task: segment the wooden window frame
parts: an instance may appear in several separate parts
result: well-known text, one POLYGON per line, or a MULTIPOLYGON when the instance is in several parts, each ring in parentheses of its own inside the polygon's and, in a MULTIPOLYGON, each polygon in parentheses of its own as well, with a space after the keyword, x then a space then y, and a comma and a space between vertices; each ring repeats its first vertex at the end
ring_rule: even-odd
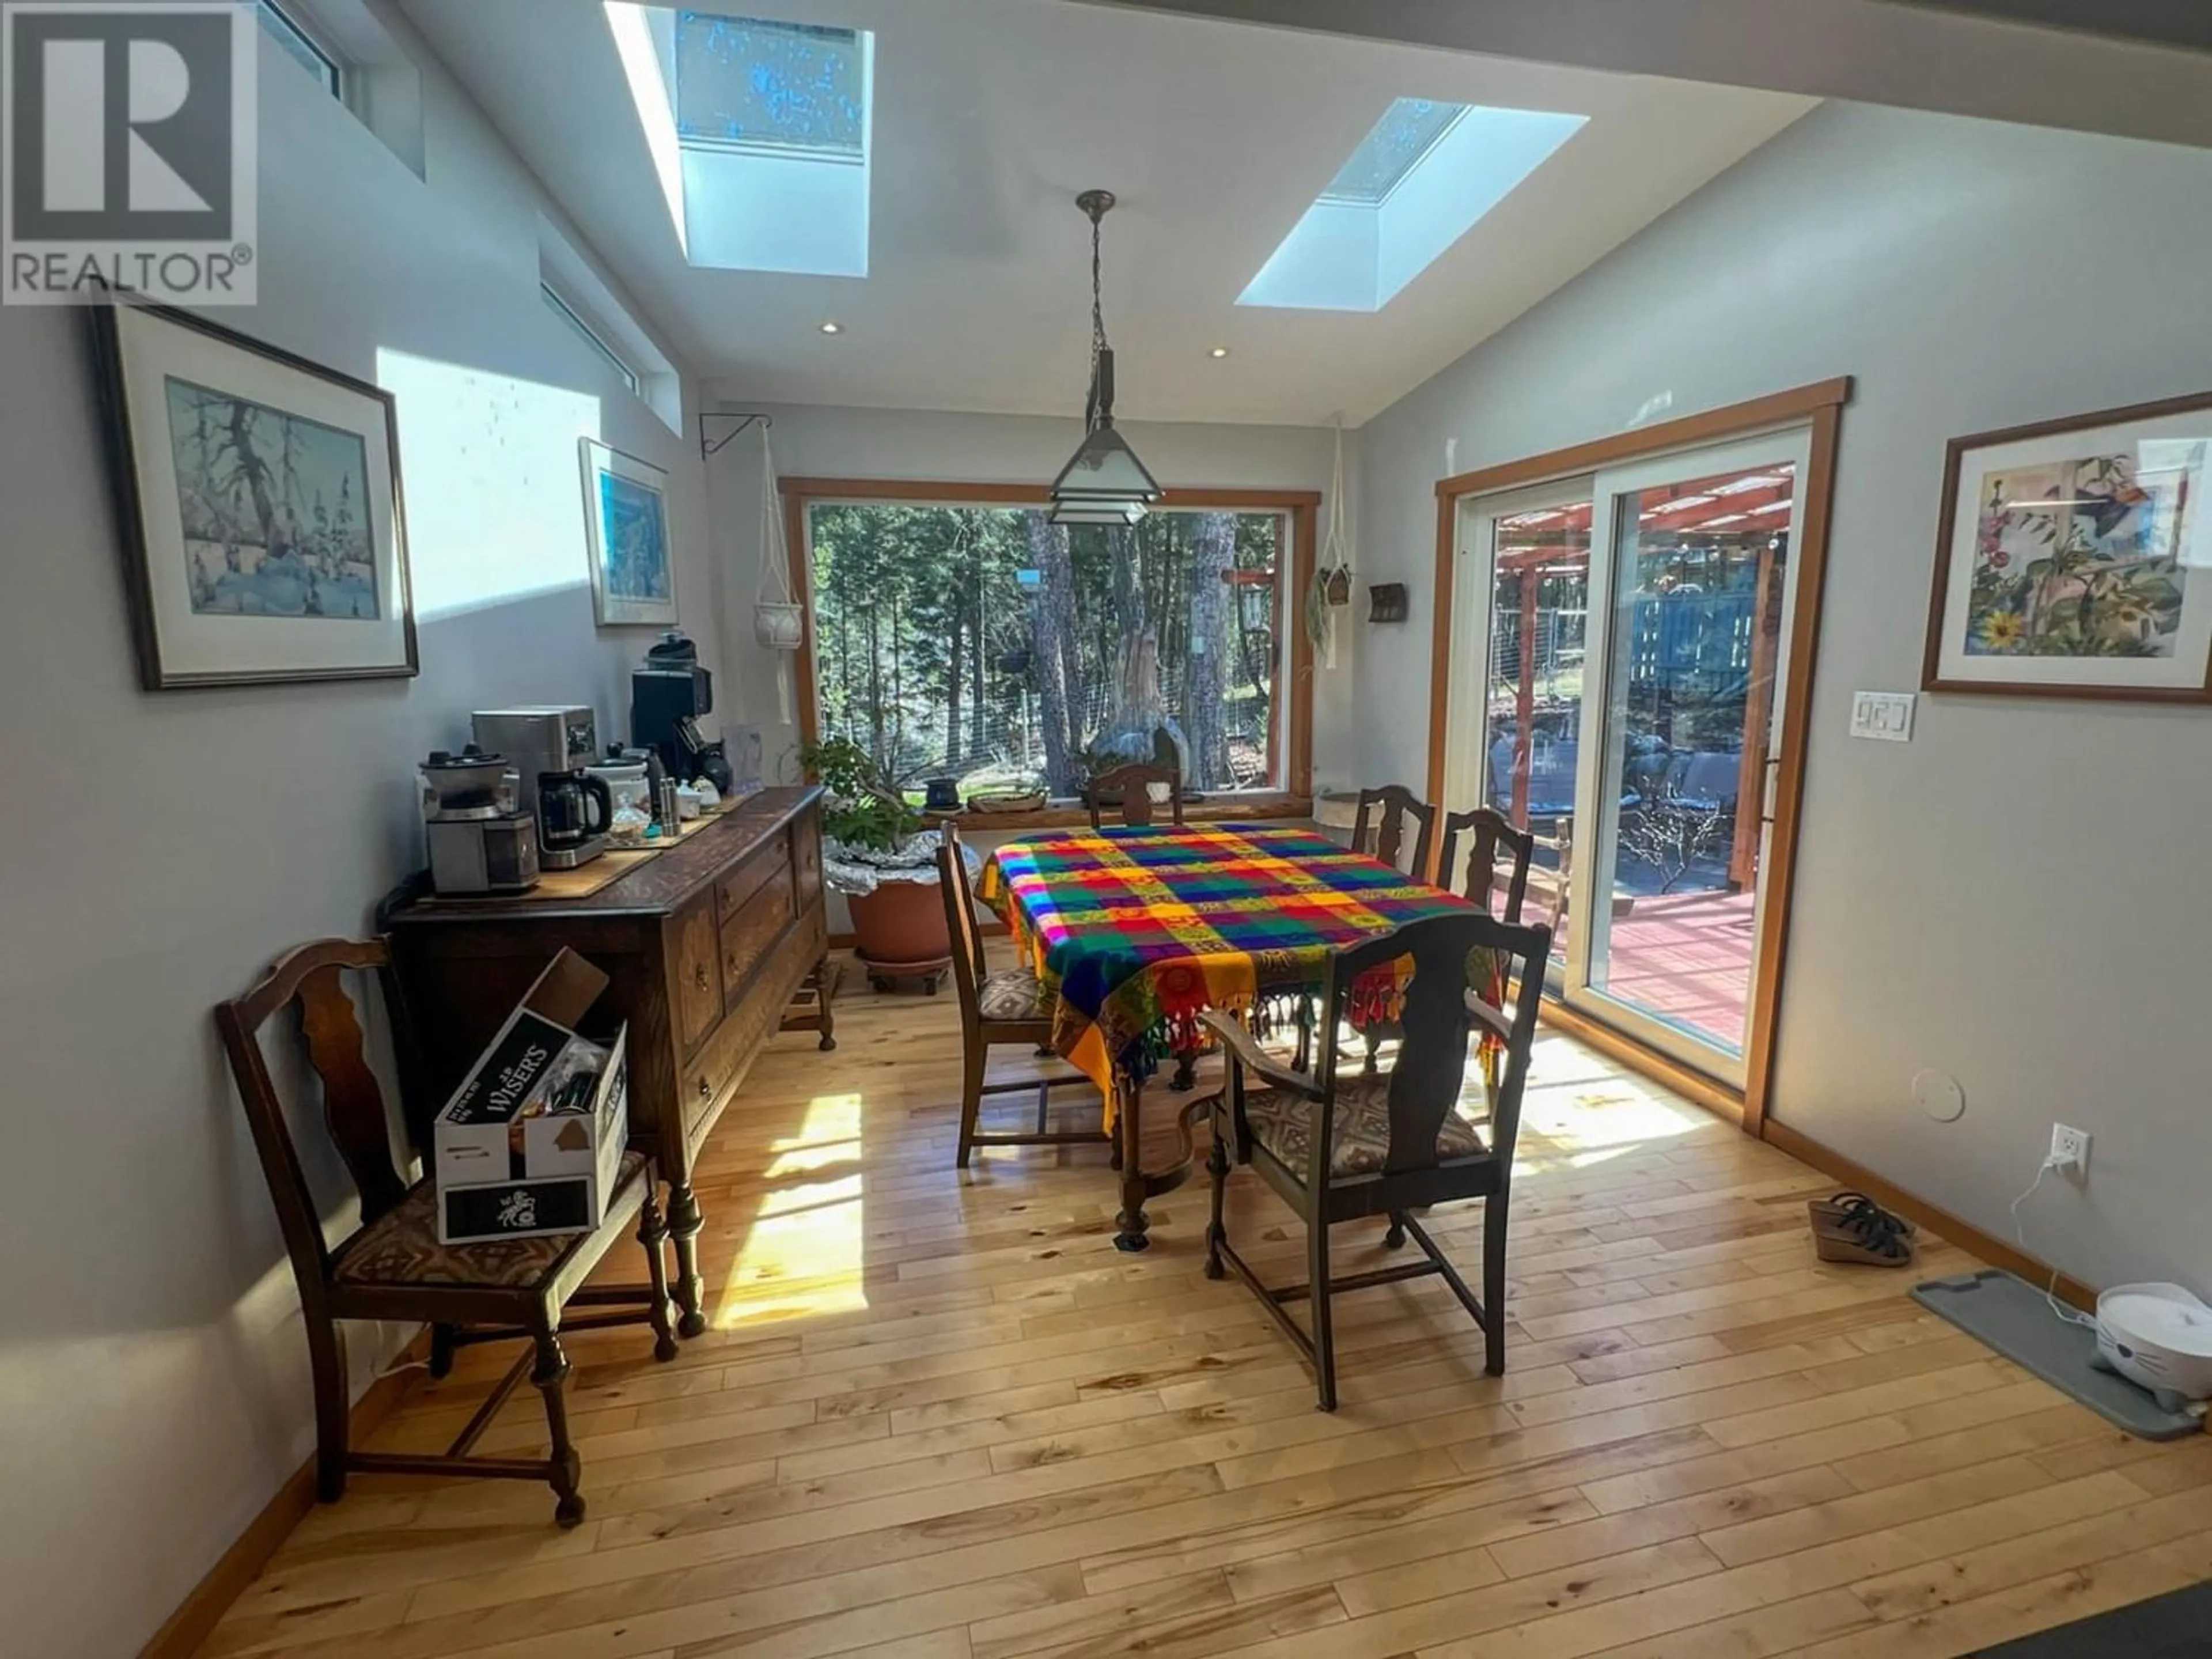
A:
POLYGON ((1811 428, 1810 463, 1803 486, 1795 555, 1799 565, 1778 757, 1772 842, 1765 877, 1770 896, 1762 913, 1741 1096, 1650 1047, 1547 999, 1547 1021, 1595 1042, 1617 1059, 1729 1115, 1740 1115, 1745 1132, 1765 1138, 1770 1103, 1803 793, 1805 761, 1827 562, 1842 410, 1853 393, 1850 377, 1839 377, 1596 441, 1443 478, 1438 482, 1428 765, 1429 799, 1442 801, 1445 780, 1458 526, 1462 501, 1800 424, 1811 428))
MULTIPOLYGON (((1301 818, 1311 816, 1314 661, 1304 617, 1316 558, 1320 492, 1287 489, 1181 488, 1164 491, 1162 509, 1279 513, 1290 520, 1290 590, 1285 609, 1291 635, 1285 789, 1237 794, 1191 806, 1187 816, 1194 822, 1301 818)), ((807 532, 808 509, 816 503, 901 501, 938 506, 1032 507, 1049 505, 1049 492, 1044 485, 790 477, 777 479, 783 503, 792 591, 807 624, 796 655, 799 732, 804 744, 819 739, 819 708, 813 645, 814 622, 807 532)), ((990 814, 962 821, 978 832, 1088 827, 1088 815, 1081 807, 1054 804, 1032 811, 990 814)))

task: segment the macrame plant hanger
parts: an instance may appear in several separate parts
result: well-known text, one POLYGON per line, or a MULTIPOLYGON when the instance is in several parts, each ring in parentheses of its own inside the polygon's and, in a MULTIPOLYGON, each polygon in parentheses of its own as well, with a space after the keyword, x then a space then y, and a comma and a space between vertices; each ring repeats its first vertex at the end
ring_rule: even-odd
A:
POLYGON ((793 721, 791 657, 804 644, 805 624, 804 608, 796 602, 790 579, 789 550, 784 533, 777 477, 766 423, 762 428, 763 477, 761 489, 760 557, 756 594, 755 632, 757 642, 779 653, 775 659, 780 719, 786 726, 793 721))
POLYGON ((1348 602, 1352 554, 1346 514, 1343 434, 1340 416, 1336 422, 1328 529, 1307 599, 1307 626, 1321 668, 1333 671, 1337 665, 1338 627, 1334 608, 1348 602))

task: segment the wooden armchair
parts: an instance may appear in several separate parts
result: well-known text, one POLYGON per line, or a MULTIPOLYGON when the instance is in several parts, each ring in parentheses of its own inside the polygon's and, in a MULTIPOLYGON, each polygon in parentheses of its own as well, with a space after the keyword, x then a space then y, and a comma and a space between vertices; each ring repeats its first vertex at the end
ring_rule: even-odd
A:
POLYGON ((1330 1305, 1334 1293, 1439 1274, 1486 1334, 1486 1370, 1502 1374, 1509 1184, 1549 943, 1547 928, 1509 927, 1482 915, 1431 917, 1335 954, 1326 996, 1327 1030, 1334 1030, 1363 974, 1410 957, 1413 973, 1406 988, 1402 1042, 1393 1071, 1381 1077, 1345 1075, 1333 1042, 1319 1043, 1315 1070, 1302 1072, 1268 1053, 1234 1018, 1211 1012, 1200 1016, 1231 1051, 1227 1090, 1212 1101, 1212 1207, 1206 1273, 1217 1279, 1233 1268, 1316 1371, 1320 1409, 1334 1410, 1337 1398, 1330 1305), (1252 1168, 1306 1222, 1310 1272, 1305 1285, 1267 1287, 1231 1247, 1223 1220, 1231 1156, 1252 1168), (1484 1199, 1483 1294, 1480 1300, 1410 1212, 1475 1196, 1484 1199), (1337 1279, 1330 1276, 1329 1227, 1376 1214, 1389 1218, 1384 1243, 1394 1249, 1413 1237, 1427 1260, 1337 1279), (1468 1085, 1470 1036, 1492 1034, 1505 1045, 1486 1114, 1462 1109, 1461 1096, 1468 1085), (1486 964, 1504 953, 1503 983, 1518 988, 1509 1011, 1493 1007, 1470 987, 1470 957, 1486 964), (1311 1334, 1298 1327, 1285 1304, 1311 1299, 1311 1334))
POLYGON ((1461 835, 1472 830, 1472 843, 1462 891, 1465 896, 1509 925, 1520 925, 1528 890, 1535 839, 1492 808, 1479 808, 1445 817, 1438 882, 1449 890, 1458 868, 1458 846, 1461 835), (1492 897, 1499 887, 1500 853, 1510 858, 1504 882, 1504 904, 1494 908, 1492 897))
POLYGON ((1437 819, 1437 808, 1420 800, 1403 786, 1392 785, 1359 792, 1351 848, 1404 870, 1418 880, 1431 879, 1431 854, 1437 819), (1405 825, 1410 822, 1415 829, 1409 848, 1405 837, 1405 825))
POLYGON ((326 1503, 342 1497, 349 1472, 545 1480, 556 1493, 556 1521, 566 1528, 583 1519, 580 1457, 569 1437, 563 1388, 570 1369, 560 1340, 567 1306, 624 1308, 566 1318, 568 1329, 649 1322, 660 1361, 678 1352, 661 1247, 666 1233, 648 1160, 626 1152, 602 1224, 587 1233, 441 1245, 433 1181, 407 1184, 392 1161, 385 1095, 365 1057, 362 1030, 343 976, 349 972, 380 975, 404 1077, 410 1071, 405 1021, 384 941, 321 940, 291 951, 243 997, 219 1005, 215 1014, 279 1220, 301 1298, 311 1358, 318 1439, 318 1496, 326 1503), (350 1449, 343 1320, 388 1321, 433 1328, 432 1375, 444 1375, 458 1346, 525 1337, 531 1341, 445 1455, 381 1455, 350 1449), (336 1248, 329 1246, 262 1046, 261 1028, 296 1001, 308 1060, 321 1081, 323 1116, 360 1199, 361 1225, 336 1248), (469 1452, 526 1372, 543 1395, 551 1443, 546 1459, 471 1456, 469 1452), (648 1285, 604 1286, 583 1283, 634 1217, 651 1273, 648 1285))
POLYGON ((1103 808, 1118 799, 1125 826, 1148 827, 1153 823, 1157 805, 1151 792, 1154 785, 1166 785, 1172 823, 1178 828, 1185 823, 1185 802, 1180 771, 1176 767, 1146 763, 1132 763, 1115 768, 1091 780, 1083 793, 1093 831, 1103 828, 1103 808))
POLYGON ((975 900, 956 828, 946 823, 937 857, 952 947, 954 978, 962 1014, 963 1075, 957 1167, 965 1168, 973 1147, 997 1146, 1114 1144, 1104 1130, 1054 1132, 1049 1126, 1050 1089, 1090 1081, 1081 1074, 988 1085, 984 1081, 991 1046, 1025 1046, 1039 1055, 1050 1055, 1054 1007, 1044 984, 1027 968, 990 972, 986 963, 982 938, 975 916, 975 900), (979 1126, 983 1097, 1032 1091, 1036 1094, 1034 1132, 984 1132, 979 1126))

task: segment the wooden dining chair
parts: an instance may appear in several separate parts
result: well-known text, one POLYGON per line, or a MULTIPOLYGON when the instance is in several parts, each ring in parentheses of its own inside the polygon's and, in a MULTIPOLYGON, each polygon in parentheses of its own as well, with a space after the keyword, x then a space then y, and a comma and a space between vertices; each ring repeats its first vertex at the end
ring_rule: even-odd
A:
POLYGON ((1090 1080, 1080 1073, 993 1084, 985 1083, 989 1049, 994 1046, 1024 1046, 1037 1055, 1050 1055, 1054 999, 1039 978, 1026 968, 989 971, 964 856, 954 825, 945 824, 937 860, 952 945, 953 974, 963 1022, 963 1088, 957 1167, 965 1168, 974 1146, 1114 1144, 1104 1130, 1054 1131, 1049 1125, 1050 1090, 1090 1080), (1036 1094, 1035 1131, 986 1133, 979 1126, 983 1097, 1032 1091, 1036 1094))
POLYGON ((1103 809, 1118 800, 1125 826, 1151 827, 1158 806, 1152 792, 1154 785, 1166 785, 1169 793, 1166 803, 1176 828, 1185 824, 1185 804, 1181 773, 1177 768, 1150 763, 1128 763, 1092 778, 1083 793, 1093 831, 1103 828, 1103 809))
POLYGON ((392 1163, 385 1094, 366 1057, 362 1029, 345 975, 379 976, 404 1079, 412 1075, 404 1014, 384 941, 325 939, 293 950, 244 996, 219 1005, 215 1015, 279 1221, 302 1307, 310 1355, 318 1437, 317 1492, 325 1503, 342 1498, 349 1472, 545 1480, 556 1493, 556 1521, 567 1528, 584 1518, 580 1460, 568 1428, 562 1331, 649 1322, 658 1360, 673 1359, 678 1347, 662 1249, 667 1228, 655 1198, 655 1170, 641 1153, 625 1152, 601 1224, 587 1232, 441 1245, 434 1182, 428 1176, 409 1185, 392 1163), (342 1320, 385 1321, 432 1328, 432 1375, 444 1375, 458 1346, 527 1337, 525 1349, 442 1455, 358 1452, 349 1446, 348 1372, 342 1320), (308 1065, 320 1081, 322 1115, 360 1200, 360 1225, 334 1249, 328 1244, 263 1044, 262 1028, 296 1002, 308 1065), (526 1374, 543 1395, 551 1445, 546 1459, 468 1455, 526 1374), (587 1285, 584 1282, 635 1217, 650 1271, 647 1285, 587 1285), (565 1316, 568 1306, 624 1310, 565 1316))
MULTIPOLYGON (((1515 926, 1521 922, 1534 845, 1532 837, 1515 829, 1507 818, 1490 808, 1446 816, 1435 878, 1437 884, 1450 891, 1458 865, 1459 836, 1472 829, 1474 838, 1463 894, 1487 913, 1515 926), (1491 902, 1499 850, 1509 850, 1515 860, 1507 879, 1507 902, 1501 913, 1491 902), (1478 872, 1490 872, 1478 881, 1478 872)), ((1402 1035, 1394 1023, 1371 1023, 1363 1032, 1365 1070, 1371 1075, 1377 1068, 1379 1049, 1384 1042, 1402 1035)))
POLYGON ((1491 808, 1483 807, 1445 817, 1437 881, 1449 890, 1458 868, 1458 848, 1461 835, 1472 831, 1472 843, 1461 892, 1486 912, 1510 925, 1521 924, 1536 840, 1531 833, 1516 828, 1504 815, 1491 808), (1499 873, 1501 854, 1510 860, 1503 880, 1504 904, 1494 907, 1492 897, 1501 886, 1499 873))
POLYGON ((1418 879, 1428 880, 1431 868, 1430 857, 1437 820, 1436 807, 1419 799, 1403 786, 1392 785, 1361 791, 1358 796, 1352 848, 1402 869, 1418 879), (1404 830, 1409 821, 1415 830, 1408 848, 1404 830), (1410 865, 1404 856, 1410 850, 1410 865))
POLYGON ((1510 1175, 1549 944, 1546 927, 1512 927, 1479 913, 1431 917, 1334 954, 1325 1001, 1329 1030, 1348 1010, 1361 976, 1410 957, 1413 972, 1404 990, 1403 1037, 1394 1068, 1380 1077, 1345 1074, 1334 1043, 1319 1043, 1315 1069, 1301 1072, 1267 1051, 1237 1018, 1212 1012, 1200 1017, 1230 1050, 1227 1089, 1212 1100, 1212 1206, 1206 1274, 1217 1279, 1233 1268, 1315 1370, 1320 1409, 1334 1410, 1337 1398, 1330 1298, 1338 1292, 1440 1274, 1485 1334, 1486 1371, 1503 1374, 1506 1251, 1510 1175), (1285 1288, 1267 1286, 1230 1245, 1223 1217, 1231 1157, 1251 1167, 1306 1223, 1310 1279, 1285 1288), (1483 1293, 1480 1300, 1411 1212, 1477 1196, 1484 1200, 1483 1293), (1386 1247, 1398 1249, 1411 1236, 1427 1260, 1336 1279, 1330 1273, 1329 1228, 1342 1221, 1387 1215, 1386 1247), (1488 1034, 1504 1046, 1486 1110, 1466 1111, 1460 1098, 1468 1085, 1470 1037, 1488 1034), (1470 967, 1503 966, 1498 983, 1518 988, 1508 1010, 1494 1007, 1470 987, 1470 967), (1291 1317, 1286 1304, 1311 1301, 1311 1334, 1291 1317))

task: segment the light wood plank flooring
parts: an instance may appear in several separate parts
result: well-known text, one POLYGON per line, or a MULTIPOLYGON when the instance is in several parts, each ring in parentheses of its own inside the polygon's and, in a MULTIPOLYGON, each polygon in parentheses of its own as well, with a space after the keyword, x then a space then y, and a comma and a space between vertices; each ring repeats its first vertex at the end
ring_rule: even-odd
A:
MULTIPOLYGON (((1308 1377, 1242 1287, 1202 1278, 1203 1182, 1154 1204, 1152 1252, 1132 1259, 1110 1248, 1115 1190, 1101 1150, 992 1152, 965 1177, 951 1171, 959 1036, 951 1000, 872 996, 848 973, 836 1054, 781 1037, 716 1134, 702 1187, 714 1328, 662 1368, 641 1331, 585 1334, 571 1344, 589 1518, 562 1534, 542 1486, 356 1479, 349 1498, 311 1516, 204 1650, 368 1659, 1089 1659, 1247 1655, 1268 1659, 1955 1655, 2212 1577, 2212 1440, 2160 1449, 2131 1440, 1909 1303, 1912 1275, 1818 1265, 1803 1224, 1816 1174, 1553 1036, 1541 1041, 1514 1211, 1509 1375, 1481 1376, 1479 1335, 1434 1279, 1339 1302, 1342 1410, 1318 1414, 1308 1377)), ((380 1443, 441 1446, 504 1355, 474 1350, 453 1378, 412 1395, 380 1443)), ((1239 1175, 1231 1229, 1264 1271, 1303 1277, 1295 1225, 1249 1175, 1239 1175)), ((543 1423, 526 1389, 486 1443, 531 1444, 543 1423)), ((1431 1221, 1472 1275, 1479 1209, 1431 1221)), ((1342 1229, 1344 1271, 1370 1263, 1379 1231, 1342 1229)), ((1971 1265, 1930 1240, 1929 1273, 1971 1265)))

